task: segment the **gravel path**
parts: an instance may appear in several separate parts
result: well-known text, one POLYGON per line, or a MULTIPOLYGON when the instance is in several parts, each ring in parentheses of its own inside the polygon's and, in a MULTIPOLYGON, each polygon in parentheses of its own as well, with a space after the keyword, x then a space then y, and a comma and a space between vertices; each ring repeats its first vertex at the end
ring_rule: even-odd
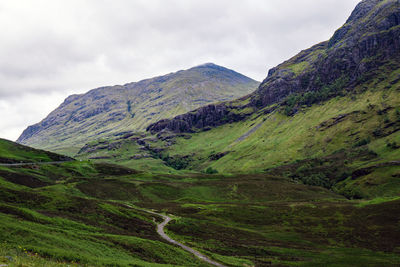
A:
POLYGON ((222 267, 226 267, 226 266, 212 260, 206 256, 195 250, 171 238, 165 233, 164 229, 167 224, 173 219, 169 216, 154 212, 129 206, 127 207, 136 209, 158 216, 162 217, 164 220, 163 222, 157 225, 157 232, 162 238, 170 243, 174 244, 191 253, 203 261, 215 266, 222 267))

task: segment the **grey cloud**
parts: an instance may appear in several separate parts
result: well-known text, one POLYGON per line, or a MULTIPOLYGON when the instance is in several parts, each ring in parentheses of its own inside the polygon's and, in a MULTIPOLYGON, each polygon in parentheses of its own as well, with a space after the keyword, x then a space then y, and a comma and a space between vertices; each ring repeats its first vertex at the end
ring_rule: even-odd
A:
POLYGON ((73 93, 81 93, 99 86, 125 83, 167 73, 207 62, 213 62, 236 70, 261 81, 269 69, 315 43, 328 39, 336 28, 340 27, 359 0, 204 0, 200 1, 190 0, 74 0, 66 1, 40 0, 34 1, 26 0, 12 1, 0 1, 0 30, 2 34, 0 45, 0 100, 8 104, 0 106, 0 112, 5 115, 12 105, 19 119, 5 118, 0 119, 0 130, 9 128, 8 133, 0 132, 3 136, 16 139, 15 133, 40 120, 56 106, 66 96, 73 93), (40 102, 41 97, 46 97, 46 101, 40 102), (18 103, 17 98, 25 99, 18 103), (28 111, 30 116, 24 116, 28 111))

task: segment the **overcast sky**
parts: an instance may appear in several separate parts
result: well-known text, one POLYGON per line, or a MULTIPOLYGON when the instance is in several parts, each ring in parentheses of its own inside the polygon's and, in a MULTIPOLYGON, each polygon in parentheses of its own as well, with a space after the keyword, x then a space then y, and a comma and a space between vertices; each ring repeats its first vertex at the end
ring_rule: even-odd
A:
POLYGON ((93 88, 108 85, 122 84, 172 72, 208 62, 228 67, 260 81, 266 77, 268 69, 293 56, 300 51, 316 43, 329 39, 335 30, 343 24, 359 0, 108 0, 0 0, 0 137, 15 140, 27 126, 38 122, 59 105, 70 94, 83 93, 93 88))

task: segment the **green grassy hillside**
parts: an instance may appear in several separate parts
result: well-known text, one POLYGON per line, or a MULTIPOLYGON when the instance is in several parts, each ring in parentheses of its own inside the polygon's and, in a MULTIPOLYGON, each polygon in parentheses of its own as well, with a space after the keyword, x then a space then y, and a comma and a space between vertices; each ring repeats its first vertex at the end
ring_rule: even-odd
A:
MULTIPOLYGON (((307 186, 293 182, 289 179, 260 175, 233 176, 229 177, 200 175, 181 176, 138 174, 104 174, 101 167, 87 163, 74 163, 87 165, 84 172, 78 172, 84 166, 74 166, 76 172, 53 185, 31 188, 5 181, 1 182, 0 224, 2 244, 0 260, 5 263, 9 263, 7 255, 24 262, 46 262, 63 264, 75 262, 76 265, 117 266, 206 266, 189 254, 160 240, 155 231, 155 224, 151 216, 143 212, 126 208, 117 203, 128 203, 174 214, 175 221, 168 227, 168 234, 229 266, 262 266, 269 263, 300 266, 308 266, 337 264, 363 266, 368 262, 370 266, 394 266, 400 262, 397 252, 400 233, 395 226, 398 219, 398 201, 382 200, 378 203, 346 201, 343 197, 319 187, 307 186), (369 219, 361 222, 359 218, 367 214, 369 219)), ((73 166, 58 166, 36 169, 36 173, 41 172, 60 174, 73 166)), ((11 170, 16 173, 26 171, 19 168, 11 170)))
POLYGON ((373 80, 357 87, 352 92, 318 104, 302 106, 296 114, 287 116, 285 111, 287 106, 283 105, 265 114, 271 107, 262 110, 243 121, 224 125, 196 133, 179 135, 166 133, 156 136, 139 136, 93 143, 84 148, 77 157, 84 159, 89 158, 116 163, 134 168, 163 172, 175 173, 187 170, 202 172, 210 168, 224 174, 233 173, 256 173, 269 172, 311 184, 320 185, 337 190, 350 197, 365 197, 396 196, 400 195, 400 184, 398 178, 400 167, 400 83, 398 79, 399 71, 388 73, 383 72, 373 80))
MULTIPOLYGON (((168 225, 167 233, 175 239, 192 247, 227 266, 263 266, 273 264, 283 266, 366 266, 395 266, 399 264, 400 232, 396 224, 400 219, 398 198, 377 198, 371 201, 360 200, 350 201, 341 195, 322 187, 303 184, 289 177, 261 174, 209 175, 185 171, 184 175, 141 172, 111 164, 76 161, 54 164, 41 164, 0 166, 0 265, 17 266, 208 266, 190 254, 162 240, 156 233, 156 224, 160 219, 141 210, 128 208, 125 204, 171 214, 175 220, 168 225)), ((31 158, 39 158, 43 151, 30 149, 31 158)), ((15 144, 14 152, 19 149, 28 149, 15 144)), ((5 146, 1 145, 2 151, 9 151, 5 146)), ((13 143, 7 142, 9 148, 13 143)))
POLYGON ((35 162, 57 161, 61 161, 72 160, 70 158, 53 153, 47 151, 34 149, 26 146, 20 145, 14 142, 3 139, 0 138, 0 164, 5 163, 35 162))
POLYGON ((400 98, 400 82, 392 83, 399 76, 398 71, 394 71, 386 79, 362 85, 357 89, 368 88, 365 92, 348 94, 342 97, 337 97, 324 103, 302 107, 298 113, 292 116, 285 115, 284 107, 266 115, 262 111, 246 120, 238 123, 229 124, 206 131, 192 134, 190 139, 178 137, 176 143, 166 149, 166 153, 173 157, 191 156, 190 167, 200 171, 212 167, 221 173, 252 172, 261 172, 270 171, 274 168, 279 167, 286 172, 286 175, 293 176, 300 167, 306 168, 307 162, 312 159, 320 159, 324 164, 340 170, 336 175, 343 175, 343 177, 329 177, 329 166, 325 170, 321 168, 321 175, 335 184, 340 179, 343 185, 355 185, 368 195, 400 195, 400 185, 397 178, 400 168, 400 98), (328 157, 333 157, 339 154, 340 162, 330 162, 328 157), (366 169, 370 171, 361 174, 354 178, 353 172, 366 169), (292 167, 285 168, 285 164, 292 167), (346 180, 349 176, 353 177, 346 180))
POLYGON ((25 160, 31 162, 42 161, 38 164, 7 166, 0 166, 0 263, 9 266, 65 266, 75 263, 80 265, 101 266, 105 265, 122 266, 171 266, 171 264, 182 266, 202 266, 199 262, 189 254, 161 241, 155 231, 155 222, 147 213, 127 208, 106 198, 96 198, 85 194, 85 184, 90 183, 96 184, 102 181, 110 181, 124 177, 137 175, 136 171, 116 166, 75 161, 55 164, 43 164, 45 152, 27 148, 20 145, 2 140, 0 144, 1 156, 5 159, 14 159, 16 155, 23 155, 25 160), (29 156, 24 152, 29 151, 29 156))

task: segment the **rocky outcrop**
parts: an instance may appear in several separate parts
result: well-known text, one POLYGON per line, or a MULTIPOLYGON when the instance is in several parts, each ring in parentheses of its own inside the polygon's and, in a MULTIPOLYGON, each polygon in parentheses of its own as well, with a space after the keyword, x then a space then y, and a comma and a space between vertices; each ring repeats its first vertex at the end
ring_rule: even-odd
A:
POLYGON ((335 92, 352 90, 356 85, 369 79, 374 76, 376 70, 385 64, 392 62, 400 63, 400 0, 364 0, 358 4, 345 24, 337 30, 330 40, 316 45, 299 53, 298 55, 270 70, 267 77, 255 92, 243 99, 244 105, 235 105, 231 108, 233 102, 227 102, 217 105, 212 105, 178 116, 171 120, 163 120, 151 125, 146 129, 154 133, 163 130, 178 132, 188 132, 208 126, 215 126, 234 121, 242 118, 235 116, 242 110, 251 107, 256 111, 277 103, 284 103, 289 95, 321 91, 330 86, 329 97, 335 96, 335 92))
POLYGON ((399 60, 400 52, 400 30, 398 26, 400 22, 400 2, 396 0, 383 1, 377 0, 365 0, 358 4, 345 24, 339 29, 335 33, 329 41, 322 43, 302 52, 297 56, 269 71, 269 75, 262 83, 259 88, 252 96, 252 102, 255 106, 262 107, 281 101, 286 98, 289 94, 303 92, 321 90, 324 86, 334 83, 338 78, 346 81, 344 86, 351 90, 355 85, 380 66, 391 60, 399 60))
POLYGON ((162 120, 154 124, 151 124, 147 129, 147 131, 155 132, 159 132, 165 129, 171 130, 175 132, 193 132, 193 128, 201 129, 207 126, 215 127, 226 123, 230 123, 234 122, 239 121, 246 116, 240 114, 231 112, 231 108, 225 104, 214 104, 212 105, 204 106, 194 111, 178 116, 171 120, 168 119, 162 120))

